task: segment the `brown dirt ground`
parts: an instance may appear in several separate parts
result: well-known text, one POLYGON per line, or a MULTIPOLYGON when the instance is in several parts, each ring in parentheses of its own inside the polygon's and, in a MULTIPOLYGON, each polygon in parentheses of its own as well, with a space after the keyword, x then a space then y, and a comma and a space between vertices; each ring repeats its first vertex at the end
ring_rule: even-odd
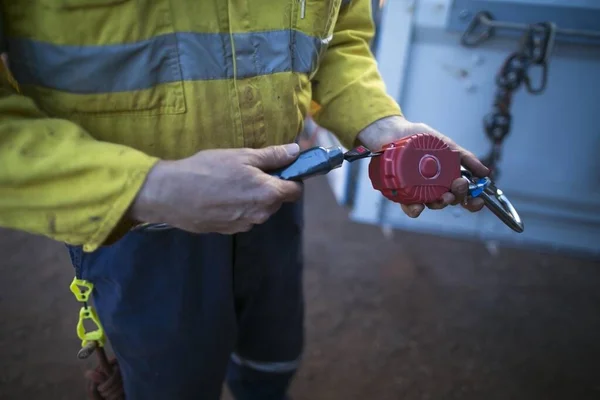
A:
MULTIPOLYGON (((306 283, 308 333, 306 359, 292 390, 295 400, 423 400, 430 399, 507 400, 583 400, 600 399, 600 262, 555 254, 502 248, 494 258, 478 243, 397 231, 392 239, 385 239, 378 228, 349 222, 346 210, 336 205, 323 177, 307 182, 306 283)), ((0 399, 21 400, 85 399, 82 376, 86 363, 77 360, 78 341, 74 335, 77 307, 68 290, 72 270, 63 246, 43 238, 3 230, 0 237, 0 399)))

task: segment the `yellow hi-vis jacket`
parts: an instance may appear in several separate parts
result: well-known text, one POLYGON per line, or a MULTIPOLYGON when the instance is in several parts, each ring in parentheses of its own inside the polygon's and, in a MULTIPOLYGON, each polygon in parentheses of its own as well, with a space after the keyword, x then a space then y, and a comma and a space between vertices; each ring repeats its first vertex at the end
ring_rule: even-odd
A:
POLYGON ((2 37, 16 85, 11 85, 4 72, 0 84, 0 226, 41 234, 66 243, 83 245, 85 251, 93 251, 122 225, 123 217, 157 159, 180 159, 207 148, 257 147, 294 142, 313 101, 319 106, 314 118, 318 124, 334 132, 347 147, 353 144, 359 131, 381 117, 402 114, 397 103, 387 95, 369 46, 374 31, 369 0, 1 0, 2 37))

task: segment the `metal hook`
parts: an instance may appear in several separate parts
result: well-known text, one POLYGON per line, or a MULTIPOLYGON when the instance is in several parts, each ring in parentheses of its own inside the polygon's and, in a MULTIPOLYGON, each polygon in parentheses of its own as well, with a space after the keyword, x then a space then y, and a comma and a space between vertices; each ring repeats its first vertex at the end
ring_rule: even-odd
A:
POLYGON ((515 208, 503 192, 503 191, 499 189, 490 181, 490 184, 480 195, 488 209, 492 212, 509 227, 516 232, 521 233, 524 231, 524 225, 518 213, 515 208))
POLYGON ((539 54, 533 59, 536 64, 547 63, 554 49, 555 40, 557 29, 556 23, 551 22, 534 23, 530 28, 531 36, 534 43, 534 47, 539 47, 539 54))
POLYGON ((482 43, 487 40, 494 35, 495 29, 492 25, 483 23, 484 20, 493 20, 492 15, 488 12, 483 11, 476 14, 467 27, 461 38, 461 42, 464 46, 469 47, 474 47, 482 43), (474 33, 480 25, 484 25, 484 30, 480 34, 476 35, 474 33))
POLYGON ((517 233, 522 233, 524 230, 524 225, 517 211, 505 194, 488 178, 482 178, 475 181, 471 172, 463 167, 461 167, 461 171, 463 178, 469 182, 469 195, 472 197, 481 197, 487 208, 501 220, 505 224, 517 233))
POLYGON ((525 77, 525 83, 528 91, 533 94, 539 94, 543 92, 547 84, 548 72, 548 61, 554 47, 554 43, 556 32, 556 24, 549 22, 540 23, 532 25, 530 29, 530 34, 533 44, 531 47, 532 56, 534 65, 539 65, 542 69, 541 75, 542 74, 539 86, 535 87, 531 84, 531 80, 528 73, 525 77), (541 28, 542 32, 542 37, 536 39, 541 43, 538 46, 535 42, 536 35, 541 28), (535 49, 539 50, 538 55, 534 54, 535 49))

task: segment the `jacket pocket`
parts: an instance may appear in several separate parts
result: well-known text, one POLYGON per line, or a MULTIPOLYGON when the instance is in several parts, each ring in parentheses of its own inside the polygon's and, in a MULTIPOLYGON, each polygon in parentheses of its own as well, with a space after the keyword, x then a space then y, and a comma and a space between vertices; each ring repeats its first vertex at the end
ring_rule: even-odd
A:
POLYGON ((335 25, 342 0, 293 0, 297 5, 296 28, 305 33, 321 40, 325 40, 331 37, 334 31, 335 25))
POLYGON ((39 12, 28 14, 22 6, 13 6, 8 24, 11 32, 8 45, 11 68, 19 85, 25 94, 33 98, 41 108, 51 115, 64 116, 71 114, 162 114, 181 113, 185 111, 184 93, 177 42, 172 21, 169 0, 157 0, 142 6, 132 0, 31 0, 38 3, 39 12), (144 25, 138 22, 143 16, 147 17, 144 25))
POLYGON ((127 44, 102 47, 87 48, 26 42, 16 46, 12 40, 10 54, 11 68, 23 93, 34 99, 40 107, 52 115, 83 114, 136 114, 140 113, 153 114, 172 114, 185 112, 185 103, 183 85, 174 36, 164 36, 150 39, 153 43, 127 44), (30 60, 37 60, 37 64, 32 64, 30 60))

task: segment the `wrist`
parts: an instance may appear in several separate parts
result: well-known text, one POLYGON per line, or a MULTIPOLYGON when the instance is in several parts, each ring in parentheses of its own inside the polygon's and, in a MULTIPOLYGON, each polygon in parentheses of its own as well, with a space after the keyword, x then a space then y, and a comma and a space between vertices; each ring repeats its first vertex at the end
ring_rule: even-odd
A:
POLYGON ((172 174, 171 169, 171 162, 160 160, 149 170, 145 181, 138 193, 127 213, 127 217, 137 222, 145 223, 146 222, 158 222, 161 218, 159 211, 163 202, 164 193, 169 190, 165 186, 169 183, 169 178, 172 174))

